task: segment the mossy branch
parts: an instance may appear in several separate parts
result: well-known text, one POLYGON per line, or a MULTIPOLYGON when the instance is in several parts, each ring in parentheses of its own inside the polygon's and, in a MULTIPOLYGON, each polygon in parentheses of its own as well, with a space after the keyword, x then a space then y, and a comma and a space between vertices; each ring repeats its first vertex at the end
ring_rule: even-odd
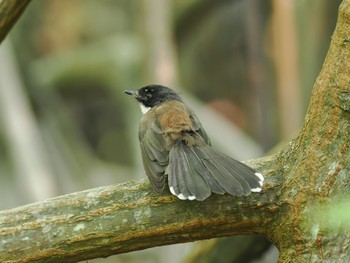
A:
MULTIPOLYGON (((42 202, 31 204, 14 209, 0 212, 0 262, 74 262, 99 257, 106 257, 110 255, 170 244, 187 242, 216 237, 243 234, 263 233, 266 225, 278 211, 281 204, 275 201, 278 180, 269 180, 269 175, 273 170, 266 171, 267 182, 262 193, 239 198, 226 195, 224 196, 214 195, 204 202, 192 201, 182 201, 169 194, 157 195, 146 181, 134 181, 114 186, 103 187, 53 198, 42 202)), ((265 158, 255 164, 267 168, 272 164, 273 158, 265 158)))

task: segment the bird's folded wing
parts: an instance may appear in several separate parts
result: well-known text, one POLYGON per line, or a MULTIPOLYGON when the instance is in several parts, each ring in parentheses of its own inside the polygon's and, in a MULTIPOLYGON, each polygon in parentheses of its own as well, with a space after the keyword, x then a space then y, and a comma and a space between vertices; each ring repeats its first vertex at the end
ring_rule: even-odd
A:
POLYGON ((193 129, 202 137, 207 145, 211 146, 211 142, 206 132, 202 126, 202 125, 199 119, 193 111, 190 111, 190 121, 191 119, 193 129))
POLYGON ((157 192, 161 192, 164 190, 165 180, 165 170, 168 165, 169 159, 169 154, 166 148, 166 144, 161 130, 158 123, 145 123, 141 122, 139 132, 139 137, 141 149, 142 158, 145 170, 148 177, 153 187, 157 192))

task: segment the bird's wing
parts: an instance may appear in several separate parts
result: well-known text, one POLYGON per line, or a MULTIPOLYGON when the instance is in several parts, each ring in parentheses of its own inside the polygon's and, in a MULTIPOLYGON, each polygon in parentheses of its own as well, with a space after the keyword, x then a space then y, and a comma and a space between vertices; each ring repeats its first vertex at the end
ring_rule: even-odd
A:
MULTIPOLYGON (((153 187, 157 192, 161 192, 164 190, 165 180, 165 170, 168 165, 169 159, 169 154, 166 148, 166 143, 162 131, 156 118, 143 118, 140 123, 139 136, 142 158, 144 166, 146 173, 153 187), (149 120, 154 120, 153 122, 149 122, 149 120)), ((148 113, 152 114, 151 112, 148 113)))
POLYGON ((192 126, 197 133, 202 137, 207 145, 211 146, 211 142, 199 119, 196 115, 192 110, 190 110, 189 114, 192 122, 192 126))

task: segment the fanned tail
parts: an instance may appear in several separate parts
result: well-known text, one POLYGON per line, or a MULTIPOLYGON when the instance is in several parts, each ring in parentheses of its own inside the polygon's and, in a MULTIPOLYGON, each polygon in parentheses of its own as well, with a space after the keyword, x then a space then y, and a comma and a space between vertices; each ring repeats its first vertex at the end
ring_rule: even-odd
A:
POLYGON ((264 179, 262 175, 250 167, 221 153, 217 152, 207 145, 194 146, 190 147, 183 141, 178 141, 170 151, 169 156, 168 178, 170 191, 179 198, 185 200, 197 200, 201 201, 209 197, 212 192, 220 194, 228 193, 235 196, 249 195, 252 192, 261 192, 264 179))

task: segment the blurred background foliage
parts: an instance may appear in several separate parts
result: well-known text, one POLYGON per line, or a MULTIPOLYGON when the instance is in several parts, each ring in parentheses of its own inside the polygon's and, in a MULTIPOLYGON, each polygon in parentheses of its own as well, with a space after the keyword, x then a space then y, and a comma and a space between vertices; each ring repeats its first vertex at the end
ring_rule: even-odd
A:
MULTIPOLYGON (((138 149, 137 126, 141 114, 136 103, 122 92, 126 89, 135 89, 151 83, 160 83, 177 89, 198 114, 217 148, 239 159, 257 158, 281 141, 288 140, 297 134, 307 108, 313 84, 322 65, 334 28, 340 1, 316 0, 176 0, 120 1, 108 0, 37 0, 32 2, 0 48, 0 209, 6 209, 57 195, 144 177, 138 149)), ((190 249, 186 244, 158 249, 154 249, 92 262, 180 262, 190 249)), ((258 262, 274 262, 276 250, 272 249, 258 262)), ((256 256, 253 252, 246 262, 251 262, 261 252, 256 256)), ((189 256, 186 262, 195 262, 195 256, 189 256)), ((219 262, 239 262, 227 258, 219 262)))

